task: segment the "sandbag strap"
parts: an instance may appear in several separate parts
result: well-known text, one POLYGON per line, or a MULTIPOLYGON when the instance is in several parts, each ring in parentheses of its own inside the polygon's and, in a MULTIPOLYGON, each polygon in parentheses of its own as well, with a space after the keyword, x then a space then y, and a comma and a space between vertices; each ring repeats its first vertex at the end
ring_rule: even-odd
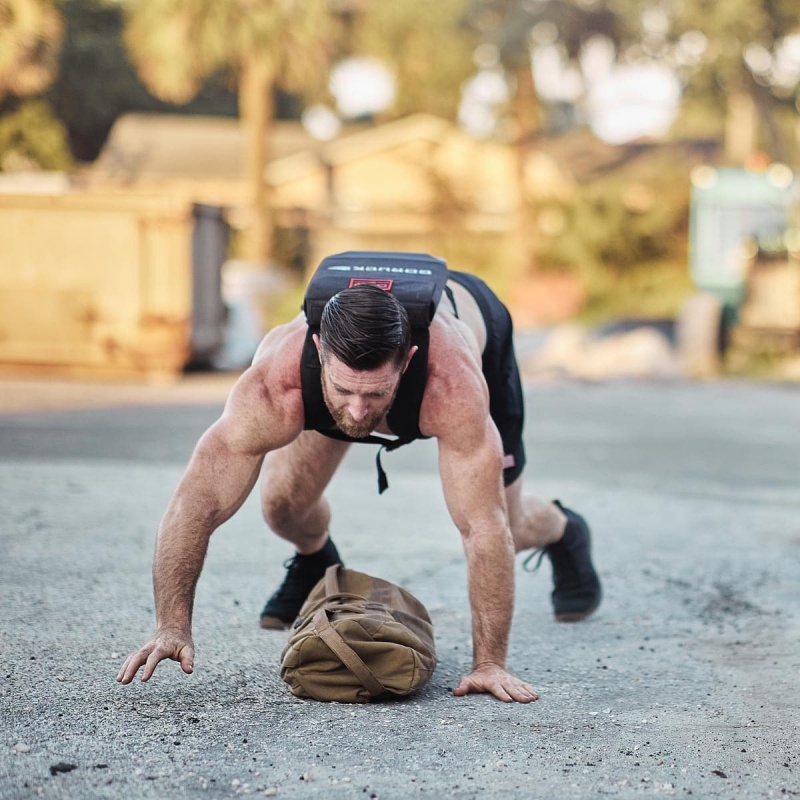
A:
POLYGON ((323 608, 315 613, 314 622, 317 632, 321 638, 330 649, 361 683, 364 688, 374 697, 384 694, 387 690, 380 682, 359 656, 341 636, 330 623, 326 610, 323 608))

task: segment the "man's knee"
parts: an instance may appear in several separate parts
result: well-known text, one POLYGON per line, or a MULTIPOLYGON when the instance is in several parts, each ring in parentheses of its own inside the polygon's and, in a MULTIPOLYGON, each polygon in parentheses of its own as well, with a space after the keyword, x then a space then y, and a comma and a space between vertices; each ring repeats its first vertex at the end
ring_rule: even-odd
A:
POLYGON ((315 529, 326 526, 330 510, 322 495, 329 481, 349 446, 346 442, 330 439, 312 431, 305 431, 288 447, 269 454, 265 460, 261 475, 261 499, 262 515, 269 526, 280 535, 287 534, 293 536, 298 530, 305 531, 304 523, 315 529))
POLYGON ((275 531, 279 532, 295 523, 309 512, 309 503, 301 504, 296 498, 285 494, 271 493, 267 491, 262 493, 262 500, 261 504, 263 517, 269 527, 275 531))

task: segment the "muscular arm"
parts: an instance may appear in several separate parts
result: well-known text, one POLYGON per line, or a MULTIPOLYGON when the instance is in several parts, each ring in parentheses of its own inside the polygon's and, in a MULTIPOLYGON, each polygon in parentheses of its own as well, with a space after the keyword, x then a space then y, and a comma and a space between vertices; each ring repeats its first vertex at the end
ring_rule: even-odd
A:
POLYGON ((195 590, 203 566, 211 534, 237 511, 251 491, 266 453, 290 442, 302 429, 302 418, 298 420, 286 398, 269 397, 263 377, 257 369, 244 374, 232 391, 221 418, 202 436, 174 493, 159 527, 153 563, 153 580, 157 630, 155 636, 138 651, 130 655, 120 670, 116 679, 125 685, 131 681, 140 667, 144 665, 142 680, 148 680, 158 663, 165 658, 177 659, 186 673, 193 670, 193 649, 191 626, 195 590))
POLYGON ((444 494, 448 509, 462 536, 468 568, 468 588, 472 617, 473 647, 473 671, 464 678, 455 694, 487 691, 505 701, 529 702, 538 698, 533 688, 506 672, 506 659, 514 600, 514 548, 508 523, 502 481, 502 445, 499 434, 489 415, 487 391, 479 370, 465 359, 461 369, 456 368, 440 382, 433 381, 431 396, 426 398, 428 417, 439 443, 439 464, 444 494))
POLYGON ((217 422, 202 437, 161 521, 157 535, 153 566, 153 581, 158 629, 190 630, 194 592, 204 561, 211 534, 236 512, 249 494, 255 482, 265 453, 238 449, 229 436, 224 419, 217 422))

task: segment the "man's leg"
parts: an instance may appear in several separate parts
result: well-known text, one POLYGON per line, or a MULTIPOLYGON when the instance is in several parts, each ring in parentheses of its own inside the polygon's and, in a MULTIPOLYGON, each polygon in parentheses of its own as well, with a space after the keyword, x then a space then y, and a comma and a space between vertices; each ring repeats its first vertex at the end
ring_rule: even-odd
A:
POLYGON ((567 522, 566 517, 560 509, 553 503, 531 495, 522 494, 522 476, 505 488, 506 504, 516 553, 532 548, 543 549, 562 538, 567 522))
POLYGON ((330 508, 323 493, 350 444, 306 430, 291 444, 267 455, 262 469, 261 482, 262 512, 267 523, 276 534, 292 543, 298 554, 287 563, 287 573, 283 583, 267 602, 262 612, 260 623, 262 627, 283 629, 292 623, 309 592, 331 564, 340 562, 339 554, 329 536, 330 508))
POLYGON ((541 550, 550 558, 553 569, 554 589, 551 596, 557 621, 578 621, 587 617, 599 606, 602 596, 601 584, 591 561, 590 531, 583 517, 557 502, 552 503, 522 493, 522 478, 520 477, 506 488, 506 500, 510 525, 516 552, 534 548, 541 550))

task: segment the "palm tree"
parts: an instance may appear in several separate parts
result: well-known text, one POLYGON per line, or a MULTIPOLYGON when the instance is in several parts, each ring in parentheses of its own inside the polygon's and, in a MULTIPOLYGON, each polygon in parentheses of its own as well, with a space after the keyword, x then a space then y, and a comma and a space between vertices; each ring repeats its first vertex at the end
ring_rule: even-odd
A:
POLYGON ((270 258, 272 247, 272 225, 270 219, 270 199, 264 173, 268 159, 267 144, 274 115, 273 96, 276 86, 305 87, 324 77, 331 18, 325 0, 138 0, 127 5, 124 38, 139 75, 150 90, 161 99, 176 103, 186 102, 197 93, 206 77, 223 68, 231 69, 238 88, 239 112, 245 137, 245 168, 250 184, 248 202, 250 217, 242 239, 242 256, 248 260, 262 262, 270 258))
POLYGON ((0 0, 0 100, 8 94, 20 96, 35 94, 43 90, 55 77, 58 67, 58 55, 63 33, 63 20, 53 0, 0 0))

